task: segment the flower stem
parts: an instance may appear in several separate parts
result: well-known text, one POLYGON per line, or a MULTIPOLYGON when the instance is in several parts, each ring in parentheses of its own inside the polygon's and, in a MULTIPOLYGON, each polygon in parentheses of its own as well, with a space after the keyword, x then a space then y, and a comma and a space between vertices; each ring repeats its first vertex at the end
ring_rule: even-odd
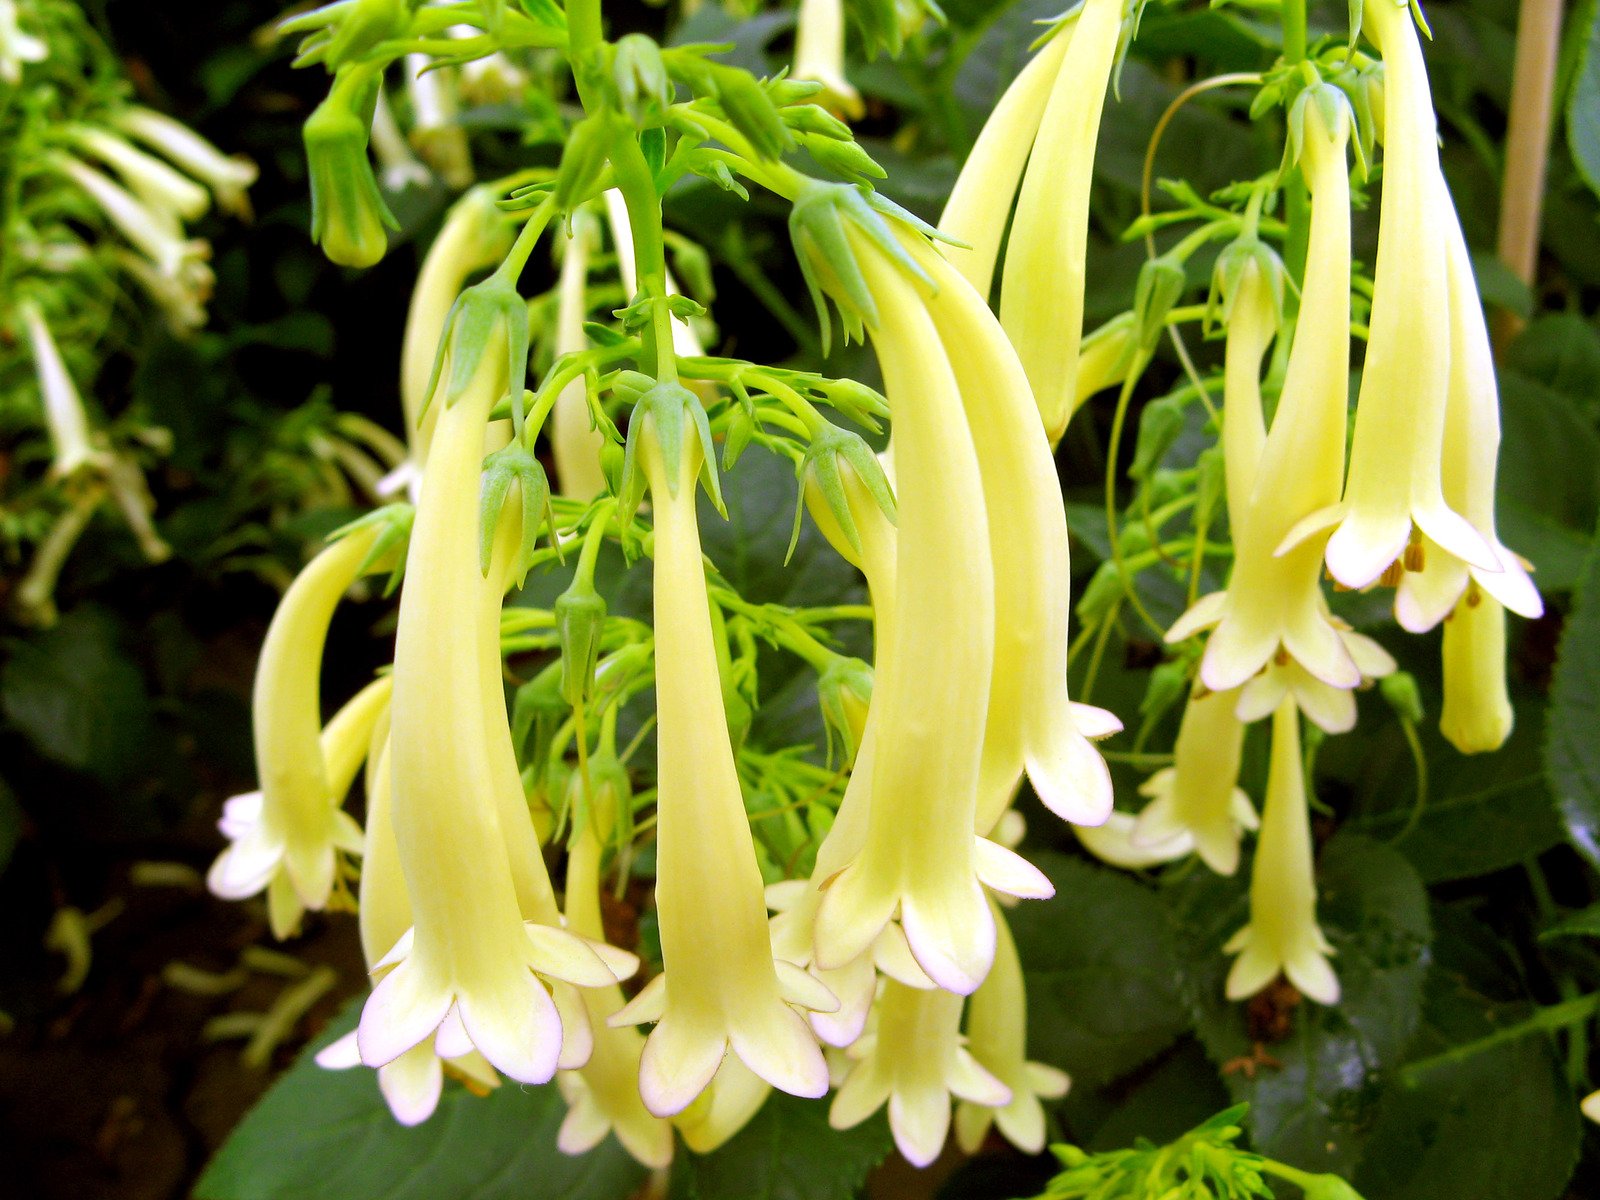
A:
POLYGON ((1600 1010, 1600 990, 1574 999, 1539 1009, 1525 1020, 1495 1031, 1474 1041, 1455 1046, 1441 1053, 1407 1065, 1400 1074, 1400 1083, 1409 1088, 1419 1087, 1424 1077, 1433 1070, 1467 1060, 1479 1054, 1535 1033, 1552 1032, 1587 1020, 1600 1010))

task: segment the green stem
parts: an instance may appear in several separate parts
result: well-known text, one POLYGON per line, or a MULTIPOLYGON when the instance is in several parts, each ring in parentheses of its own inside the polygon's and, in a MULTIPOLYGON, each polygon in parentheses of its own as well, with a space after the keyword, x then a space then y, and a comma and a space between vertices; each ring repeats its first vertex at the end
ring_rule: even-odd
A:
POLYGON ((1455 1046, 1441 1053, 1408 1065, 1400 1072, 1400 1083, 1409 1088, 1419 1087, 1423 1077, 1435 1069, 1464 1061, 1484 1052, 1533 1034, 1552 1032, 1588 1019, 1600 1010, 1600 990, 1578 998, 1539 1009, 1525 1020, 1498 1030, 1474 1041, 1455 1046))
POLYGON ((567 0, 566 8, 569 56, 580 101, 587 113, 596 112, 604 103, 588 67, 594 53, 604 42, 601 15, 601 0, 567 0))
MULTIPOLYGON (((1310 206, 1309 192, 1302 173, 1297 169, 1290 173, 1285 190, 1285 219, 1287 227, 1285 242, 1285 265, 1297 285, 1303 282, 1309 238, 1310 206)), ((1307 48, 1307 0, 1282 0, 1281 18, 1283 41, 1283 59, 1291 65, 1305 60, 1307 48)), ((1298 304, 1292 294, 1285 297, 1286 307, 1292 310, 1285 316, 1292 316, 1298 304)))
POLYGON ((631 129, 618 137, 610 158, 629 214, 640 293, 649 299, 652 316, 642 335, 643 351, 641 366, 653 372, 658 380, 675 384, 678 378, 676 357, 673 351, 672 316, 669 307, 660 199, 653 175, 631 129))

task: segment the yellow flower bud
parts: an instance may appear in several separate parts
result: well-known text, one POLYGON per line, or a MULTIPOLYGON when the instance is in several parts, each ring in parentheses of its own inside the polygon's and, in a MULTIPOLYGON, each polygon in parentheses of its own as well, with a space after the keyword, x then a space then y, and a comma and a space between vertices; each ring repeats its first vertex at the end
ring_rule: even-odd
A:
POLYGON ((1443 704, 1440 717, 1440 732, 1463 754, 1476 754, 1500 749, 1510 734, 1515 721, 1506 686, 1506 611, 1499 601, 1471 582, 1443 627, 1443 704))

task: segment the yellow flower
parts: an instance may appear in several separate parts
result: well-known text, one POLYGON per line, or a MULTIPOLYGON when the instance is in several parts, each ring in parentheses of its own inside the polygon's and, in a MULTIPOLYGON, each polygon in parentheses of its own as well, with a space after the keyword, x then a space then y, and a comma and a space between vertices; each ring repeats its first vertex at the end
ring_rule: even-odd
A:
MULTIPOLYGON (((256 673, 253 702, 255 752, 261 791, 230 800, 220 827, 231 841, 207 874, 211 890, 224 898, 241 899, 267 888, 271 923, 278 938, 292 935, 305 909, 321 910, 327 905, 337 875, 338 852, 361 853, 361 830, 339 805, 360 763, 359 756, 345 774, 336 776, 324 751, 320 719, 320 671, 325 639, 335 607, 363 570, 380 530, 376 525, 356 529, 325 549, 301 572, 282 599, 267 632, 256 673)), ((339 727, 330 721, 330 735, 339 727)))
POLYGON ((1024 769, 1043 804, 1067 820, 1092 825, 1105 821, 1113 805, 1108 767, 1078 726, 1082 719, 1101 737, 1121 727, 1112 714, 1071 704, 1066 690, 1070 570, 1067 523, 1053 457, 1030 396, 1027 378, 1001 327, 979 295, 956 270, 929 247, 908 241, 908 248, 939 289, 928 305, 955 376, 980 469, 994 579, 994 650, 975 830, 986 835, 1010 803, 1024 769))
POLYGON ((1470 583, 1443 627, 1443 703, 1440 718, 1440 731, 1461 753, 1470 754, 1494 751, 1504 744, 1512 729, 1515 716, 1507 694, 1505 609, 1497 599, 1479 589, 1475 581, 1470 583))
POLYGON ((913 989, 888 979, 876 1003, 876 1028, 845 1051, 851 1063, 828 1112, 831 1127, 842 1130, 858 1125, 887 1103, 889 1124, 900 1153, 915 1166, 926 1166, 939 1156, 950 1128, 952 1095, 993 1109, 1010 1103, 1010 1089, 975 1060, 962 1043, 960 1032, 963 997, 941 989, 913 989))
POLYGON ((821 98, 824 105, 852 120, 860 119, 865 110, 860 95, 844 75, 844 26, 842 0, 801 0, 798 13, 792 75, 794 79, 814 81, 824 86, 821 98))
POLYGON ((724 1144, 740 1131, 759 1110, 771 1092, 771 1087, 734 1056, 726 1059, 712 1082, 696 1101, 674 1119, 673 1124, 690 1150, 697 1154, 709 1154, 724 1144))
POLYGON ((1234 694, 1197 691, 1190 696, 1184 711, 1175 748, 1175 763, 1151 776, 1138 790, 1152 800, 1140 814, 1132 838, 1133 846, 1154 850, 1186 834, 1204 862, 1216 873, 1230 876, 1237 870, 1241 830, 1258 828, 1259 821, 1245 793, 1237 786, 1245 727, 1235 713, 1237 698, 1234 694))
POLYGON ((1168 839, 1147 845, 1134 841, 1139 819, 1129 812, 1113 811, 1105 824, 1098 826, 1073 826, 1073 830, 1083 847, 1097 858, 1111 865, 1133 870, 1141 870, 1186 857, 1195 851, 1194 837, 1186 831, 1180 831, 1168 839))
POLYGON ((1600 1123, 1600 1090, 1588 1095, 1581 1103, 1581 1110, 1584 1116, 1593 1122, 1600 1123))
MULTIPOLYGON (((582 376, 567 384, 558 395, 550 415, 550 439, 560 494, 573 499, 589 501, 605 492, 606 482, 599 462, 605 436, 591 426, 587 382, 582 376)), ((590 258, 599 245, 598 219, 585 207, 573 211, 570 220, 571 237, 563 245, 559 279, 554 353, 558 356, 587 349, 589 343, 582 327, 589 317, 588 280, 590 258)))
POLYGON ((1466 519, 1450 508, 1441 490, 1441 452, 1450 366, 1450 308, 1444 210, 1439 206, 1437 129, 1423 59, 1409 8, 1389 0, 1371 0, 1366 6, 1366 28, 1382 52, 1385 77, 1382 127, 1385 147, 1380 227, 1370 328, 1343 500, 1333 508, 1305 519, 1290 541, 1333 526, 1325 557, 1331 575, 1349 588, 1364 588, 1379 580, 1405 553, 1415 528, 1448 551, 1487 571, 1498 567, 1494 551, 1466 519))
POLYGON ((185 125, 159 112, 136 106, 128 106, 118 112, 116 122, 123 129, 160 152, 176 165, 209 188, 223 209, 247 218, 251 212, 247 191, 259 175, 257 165, 244 156, 229 156, 185 125))
POLYGON ((1009 1142, 1026 1153, 1037 1154, 1045 1148, 1046 1124, 1041 1098, 1055 1099, 1066 1095, 1071 1082, 1065 1072, 1043 1063, 1027 1061, 1027 996, 1022 967, 1003 912, 996 906, 997 951, 993 970, 971 1000, 966 1019, 968 1049, 973 1059, 1011 1092, 1009 1102, 997 1107, 966 1101, 956 1108, 955 1126, 958 1143, 968 1155, 978 1151, 992 1122, 1009 1142))
POLYGON ((1542 601, 1526 569, 1516 555, 1499 543, 1495 520, 1495 477, 1500 438, 1499 405, 1493 354, 1465 239, 1441 177, 1435 183, 1441 195, 1440 208, 1447 220, 1446 234, 1450 304, 1450 371, 1443 440, 1442 485, 1445 499, 1477 528, 1493 549, 1499 569, 1487 570, 1464 561, 1423 537, 1424 560, 1421 572, 1407 571, 1397 590, 1395 608, 1397 621, 1409 631, 1420 632, 1433 627, 1456 606, 1472 581, 1506 608, 1532 620, 1543 613, 1542 601))
MULTIPOLYGON (((1348 732, 1356 723, 1357 709, 1353 689, 1333 686, 1316 677, 1297 660, 1285 654, 1278 654, 1269 661, 1266 667, 1239 690, 1236 715, 1247 724, 1260 720, 1275 712, 1287 697, 1292 697, 1304 715, 1325 732, 1332 734, 1348 732)), ((1396 669, 1395 660, 1374 640, 1350 630, 1334 617, 1334 624, 1346 652, 1355 664, 1362 683, 1388 675, 1396 669)))
POLYGON ((46 61, 49 52, 46 41, 20 30, 16 0, 0 0, 0 80, 13 87, 21 81, 24 64, 46 61))
POLYGON ((636 413, 644 429, 634 431, 652 499, 658 732, 657 871, 656 898, 665 971, 613 1018, 613 1024, 658 1020, 645 1044, 638 1086, 648 1110, 661 1118, 681 1112, 706 1089, 730 1048, 757 1075, 781 1090, 813 1098, 827 1091, 827 1067, 813 1033, 791 1004, 821 1011, 837 1007, 830 993, 800 968, 772 957, 760 872, 744 806, 722 701, 695 508, 696 484, 704 459, 698 432, 679 429, 670 473, 659 438, 658 414, 636 413))
POLYGON ((1001 242, 1022 175, 1072 35, 1071 24, 1061 29, 1038 51, 1008 87, 986 121, 963 166, 938 223, 940 230, 966 245, 941 245, 940 250, 985 300, 990 292, 1001 242))
POLYGON ((459 70, 450 66, 435 70, 435 60, 428 55, 418 53, 405 55, 403 75, 411 109, 411 140, 417 151, 451 188, 460 189, 470 186, 475 178, 466 130, 458 122, 459 70))
POLYGON ((1299 715, 1293 700, 1286 700, 1274 714, 1272 747, 1266 800, 1250 888, 1250 922, 1225 945, 1225 952, 1238 954, 1226 982, 1227 998, 1238 1001, 1257 993, 1282 972, 1297 989, 1312 1000, 1329 1005, 1336 1003, 1340 993, 1339 982, 1327 958, 1334 952, 1317 923, 1314 864, 1299 733, 1299 715))
POLYGON ((980 883, 1014 894, 1045 896, 1053 891, 1047 879, 1013 853, 974 835, 982 744, 994 645, 994 582, 980 473, 954 375, 924 301, 895 262, 875 244, 853 234, 852 247, 879 313, 873 335, 893 415, 898 514, 895 606, 888 661, 878 663, 871 718, 879 730, 872 756, 871 799, 862 849, 825 889, 816 918, 815 961, 823 969, 839 968, 858 958, 875 942, 897 912, 918 964, 936 984, 962 994, 973 992, 987 972, 994 952, 994 929, 980 883))
MULTIPOLYGON (((524 920, 523 903, 538 904, 537 878, 519 850, 533 839, 524 804, 510 827, 505 757, 511 753, 508 735, 490 727, 482 621, 485 583, 478 558, 478 489, 488 414, 508 384, 503 330, 494 331, 461 396, 441 405, 412 534, 396 639, 392 720, 393 824, 415 924, 378 965, 393 965, 366 1002, 357 1032, 362 1061, 373 1067, 388 1064, 433 1035, 440 1056, 454 1059, 475 1048, 496 1069, 522 1083, 549 1081, 562 1058, 563 1022, 540 974, 584 986, 607 986, 634 965, 630 956, 607 950, 552 925, 524 920)), ((513 760, 510 769, 518 801, 522 795, 513 760)), ((494 703, 504 720, 503 698, 494 703)))
POLYGON ((86 411, 80 394, 67 370, 48 324, 38 306, 31 300, 24 300, 17 306, 29 338, 46 423, 52 445, 53 458, 51 476, 66 480, 86 468, 104 470, 110 465, 110 455, 93 444, 86 411))
POLYGON ((1309 92, 1303 105, 1302 167, 1314 197, 1303 300, 1282 394, 1269 436, 1262 431, 1258 367, 1270 333, 1271 300, 1264 280, 1250 266, 1241 277, 1229 327, 1227 400, 1224 435, 1229 510, 1235 545, 1234 565, 1227 590, 1204 598, 1171 628, 1166 639, 1175 643, 1214 623, 1201 663, 1200 678, 1211 691, 1229 691, 1247 683, 1277 659, 1287 659, 1332 689, 1350 689, 1362 679, 1321 591, 1321 541, 1311 538, 1279 553, 1280 544, 1301 519, 1337 502, 1342 472, 1349 354, 1350 212, 1345 150, 1350 124, 1342 97, 1326 109, 1309 92), (1234 333, 1242 321, 1250 344, 1235 376, 1234 333))
POLYGON ((1123 25, 1125 0, 1085 0, 1055 78, 1019 193, 1002 274, 1001 320, 1027 373, 1044 425, 1052 440, 1059 437, 1075 406, 1075 379, 1081 337, 1086 265, 1089 196, 1095 150, 1105 95, 1123 25))

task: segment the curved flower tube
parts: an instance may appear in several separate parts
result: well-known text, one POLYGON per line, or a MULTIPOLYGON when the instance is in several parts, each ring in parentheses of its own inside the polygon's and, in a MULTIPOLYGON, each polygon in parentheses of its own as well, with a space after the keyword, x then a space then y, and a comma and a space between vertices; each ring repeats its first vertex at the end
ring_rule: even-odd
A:
POLYGON ((469 190, 450 209, 441 228, 423 260, 410 301, 401 353, 400 392, 413 469, 419 473, 426 461, 427 445, 438 411, 430 407, 424 414, 430 381, 449 313, 470 274, 499 263, 511 246, 514 232, 512 221, 493 203, 499 194, 490 185, 469 190))
POLYGON ((861 850, 825 889, 816 919, 815 962, 825 970, 843 966, 865 953, 897 913, 919 967, 939 986, 961 994, 972 993, 987 973, 994 951, 994 931, 981 883, 1011 894, 1048 897, 1053 889, 1045 877, 1008 850, 975 836, 983 733, 994 647, 994 584, 980 473, 955 378, 923 298, 879 248, 857 241, 854 249, 881 316, 873 335, 894 417, 898 520, 895 609, 889 659, 879 670, 873 697, 874 723, 895 735, 875 739, 866 834, 861 850))
POLYGON ((48 324, 36 303, 26 298, 18 304, 18 311, 26 328, 53 452, 51 476, 66 480, 86 468, 103 470, 109 467, 110 455, 93 444, 87 415, 81 396, 66 367, 48 324))
POLYGON ((1441 196, 1439 208, 1446 217, 1451 361, 1443 440, 1442 483, 1445 499, 1470 521, 1491 546, 1501 569, 1490 571, 1464 561, 1423 537, 1425 556, 1421 572, 1407 571, 1396 592, 1395 614, 1400 626, 1412 632, 1422 632, 1441 622, 1467 592, 1470 580, 1504 607, 1530 620, 1542 615, 1544 604, 1520 559, 1499 542, 1495 519, 1496 468, 1500 441, 1499 401, 1493 354, 1466 241, 1441 176, 1436 183, 1441 196))
MULTIPOLYGON (((1286 655, 1275 655, 1265 668, 1238 691, 1237 717, 1247 724, 1263 719, 1275 712, 1287 697, 1292 697, 1304 715, 1326 733, 1335 734, 1347 732, 1354 727, 1358 715, 1354 689, 1333 686, 1316 677, 1297 660, 1286 655)), ((1359 672, 1361 684, 1386 676, 1397 669, 1396 661, 1375 640, 1347 629, 1335 618, 1333 622, 1345 649, 1359 672)))
POLYGON ((323 751, 320 721, 320 671, 326 635, 336 606, 364 569, 380 531, 375 525, 357 528, 319 553, 302 571, 285 594, 269 626, 257 667, 252 704, 256 762, 261 791, 230 800, 220 828, 231 840, 208 873, 208 887, 222 898, 240 899, 268 889, 269 914, 275 937, 284 938, 294 933, 305 910, 325 909, 336 880, 338 853, 359 854, 362 848, 361 830, 339 805, 361 761, 357 758, 339 784, 323 751))
POLYGON ((1108 732, 1121 727, 1112 714, 1076 712, 1067 692, 1067 666, 1070 569, 1067 523, 1053 457, 1030 397, 1027 378, 1001 327, 980 296, 952 266, 925 245, 907 245, 939 289, 928 305, 954 372, 980 469, 994 575, 994 648, 975 829, 986 836, 1011 801, 1024 770, 1045 806, 1071 822, 1094 825, 1105 821, 1112 808, 1111 778, 1105 762, 1079 728, 1078 720, 1088 716, 1095 728, 1108 732))
POLYGON ((1002 910, 991 902, 997 929, 997 949, 994 967, 984 983, 972 997, 966 1018, 967 1048, 974 1060, 1010 1091, 1010 1100, 998 1108, 967 1100, 956 1107, 955 1127, 958 1144, 966 1154, 976 1153, 993 1123, 1010 1143, 1027 1154, 1041 1153, 1046 1143, 1046 1121, 1041 1099, 1057 1099, 1067 1094, 1071 1081, 1065 1072, 1046 1064, 1027 1060, 1027 993, 1021 962, 1002 910))
MULTIPOLYGON (((591 426, 587 397, 587 382, 581 377, 568 383, 558 394, 550 415, 550 441, 560 493, 570 498, 589 501, 605 492, 606 484, 599 460, 605 437, 591 426)), ((586 208, 578 208, 570 217, 571 236, 563 245, 559 279, 554 353, 558 356, 587 349, 588 342, 583 327, 589 315, 587 283, 591 255, 599 244, 599 227, 595 216, 586 208)))
POLYGON ((1464 755, 1498 750, 1510 735, 1515 720, 1506 683, 1506 619, 1504 606, 1493 596, 1480 591, 1473 580, 1443 625, 1443 702, 1440 717, 1440 732, 1464 755))
POLYGON ((1002 275, 1001 320, 1027 373, 1046 430, 1053 441, 1059 437, 1073 411, 1085 287, 1089 198, 1094 156, 1108 82, 1114 64, 1124 18, 1125 0, 1084 0, 1046 106, 1019 193, 1002 275))
POLYGON ((412 114, 411 140, 417 151, 451 188, 467 188, 475 178, 470 147, 465 130, 458 122, 459 71, 455 68, 430 69, 435 61, 427 54, 407 54, 404 59, 403 76, 412 114))
POLYGON ((638 434, 653 505, 658 766, 656 899, 665 972, 611 1020, 614 1025, 658 1019, 644 1046, 638 1084, 647 1110, 661 1118, 681 1113, 711 1083, 729 1047, 758 1077, 791 1094, 816 1097, 828 1090, 827 1067, 810 1027, 790 1004, 823 1011, 837 1006, 831 994, 802 970, 772 957, 759 869, 724 715, 695 508, 696 482, 703 462, 698 436, 683 437, 675 476, 667 471, 653 416, 639 415, 650 424, 638 434))
POLYGON ((1115 810, 1102 826, 1073 826, 1073 831, 1084 848, 1095 857, 1110 865, 1132 870, 1142 870, 1189 856, 1195 849, 1194 837, 1186 832, 1179 832, 1169 839, 1146 846, 1134 841, 1138 819, 1134 814, 1115 810))
POLYGON ((792 78, 813 81, 823 86, 822 99, 826 105, 852 120, 858 119, 866 112, 860 94, 844 75, 844 22, 842 0, 801 0, 798 12, 792 78))
POLYGON ((991 289, 1001 241, 1031 151, 1073 33, 1070 24, 1056 32, 1009 85, 988 117, 962 168, 937 225, 941 231, 966 245, 940 245, 940 252, 958 269, 978 294, 986 299, 991 289))
POLYGON ((116 170, 126 184, 148 205, 168 211, 177 219, 192 221, 202 216, 209 206, 210 197, 206 189, 157 158, 136 148, 123 139, 101 128, 90 125, 70 125, 64 132, 68 139, 116 170))
POLYGON ((209 188, 221 208, 238 216, 249 218, 251 210, 247 192, 259 175, 257 165, 245 156, 228 156, 187 126, 159 112, 136 106, 127 106, 118 111, 116 122, 121 128, 160 152, 174 164, 209 188))
POLYGON ((829 1125, 842 1131, 861 1123, 887 1103, 889 1124, 898 1150, 913 1166, 926 1166, 939 1156, 950 1129, 952 1096, 990 1108, 1002 1107, 1012 1101, 1008 1087, 976 1061, 962 1044, 960 1029, 963 997, 944 990, 910 988, 888 979, 875 1005, 876 1028, 845 1051, 851 1063, 829 1109, 829 1125))
POLYGON ((1415 528, 1458 557, 1491 572, 1499 567, 1492 548, 1464 517, 1450 508, 1442 492, 1440 466, 1450 365, 1448 274, 1444 214, 1439 210, 1437 130, 1425 67, 1410 9, 1391 0, 1368 0, 1365 27, 1382 52, 1385 78, 1382 128, 1385 148, 1380 226, 1370 330, 1343 499, 1337 506, 1303 520, 1286 545, 1332 525, 1325 556, 1329 573, 1344 586, 1360 589, 1378 581, 1406 552, 1415 528))
POLYGON ((1230 876, 1237 871, 1241 830, 1258 828, 1260 822, 1245 792, 1237 786, 1245 728, 1235 713, 1237 697, 1232 694, 1195 691, 1187 700, 1176 743, 1174 765, 1156 772, 1138 790, 1152 800, 1139 815, 1132 837, 1133 846, 1154 850, 1187 835, 1204 863, 1219 875, 1230 876))
POLYGON ((1285 700, 1275 712, 1266 800, 1250 888, 1250 921, 1224 946, 1225 953, 1238 954, 1226 981, 1226 996, 1233 1001, 1253 996, 1282 972, 1305 996, 1327 1006, 1339 1001, 1340 984, 1327 958, 1334 952, 1316 921, 1315 873, 1299 729, 1299 714, 1293 700, 1285 700))
MULTIPOLYGON (((1251 428, 1235 435, 1232 321, 1229 327, 1229 386, 1225 430, 1229 506, 1235 541, 1234 565, 1226 591, 1204 598, 1169 630, 1167 641, 1177 642, 1214 623, 1201 663, 1200 678, 1214 692, 1230 691, 1248 682, 1278 656, 1289 658, 1330 688, 1350 689, 1362 678, 1329 611, 1321 586, 1321 541, 1313 537, 1279 553, 1280 544, 1300 520, 1337 502, 1343 470, 1349 353, 1350 217, 1346 156, 1350 120, 1342 98, 1329 108, 1338 117, 1330 128, 1320 103, 1303 104, 1302 166, 1313 195, 1310 236, 1301 310, 1280 402, 1269 435, 1262 441, 1258 382, 1259 352, 1248 368, 1248 387, 1255 390, 1251 428)), ((1240 285, 1243 294, 1255 273, 1247 271, 1240 285)), ((1236 316, 1248 316, 1252 309, 1235 307, 1236 316)))
POLYGON ((437 1032, 438 1053, 450 1059, 476 1048, 494 1068, 522 1083, 549 1081, 561 1059, 563 1029, 556 1005, 539 974, 586 986, 608 986, 617 977, 612 967, 584 940, 557 928, 523 920, 508 847, 515 852, 515 831, 501 828, 494 746, 487 725, 479 620, 483 583, 478 560, 478 488, 488 414, 507 386, 504 332, 492 333, 463 394, 451 405, 442 400, 413 530, 396 640, 392 717, 393 825, 413 910, 414 927, 379 964, 395 963, 366 1002, 357 1032, 362 1061, 372 1067, 390 1063, 437 1032))

